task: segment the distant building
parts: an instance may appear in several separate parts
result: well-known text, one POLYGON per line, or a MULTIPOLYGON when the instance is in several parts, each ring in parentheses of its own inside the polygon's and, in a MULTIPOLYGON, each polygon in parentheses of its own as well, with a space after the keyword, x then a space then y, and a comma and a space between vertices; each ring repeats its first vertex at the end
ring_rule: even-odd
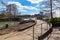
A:
POLYGON ((45 10, 43 10, 43 14, 45 17, 46 18, 50 18, 51 16, 50 12, 45 10))
MULTIPOLYGON (((60 7, 57 7, 55 11, 51 13, 53 14, 53 18, 58 17, 60 17, 60 7)), ((43 14, 45 17, 46 18, 51 18, 51 14, 50 11, 43 10, 43 14)))
POLYGON ((57 7, 56 10, 55 15, 56 17, 60 17, 60 7, 57 7))

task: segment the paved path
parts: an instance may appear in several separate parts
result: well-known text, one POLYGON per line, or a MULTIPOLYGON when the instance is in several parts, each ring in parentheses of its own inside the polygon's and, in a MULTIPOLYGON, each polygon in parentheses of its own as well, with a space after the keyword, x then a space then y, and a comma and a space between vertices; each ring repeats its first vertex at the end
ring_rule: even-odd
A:
POLYGON ((60 40, 60 32, 58 28, 57 29, 53 29, 53 31, 49 39, 50 40, 60 40))
MULTIPOLYGON (((12 32, 8 34, 0 36, 0 40, 33 40, 33 27, 30 28, 20 32, 12 32)), ((48 30, 47 27, 47 23, 43 21, 39 20, 37 20, 37 23, 34 27, 34 39, 37 40, 38 36, 41 35, 41 25, 39 24, 44 23, 42 27, 43 28, 42 32, 43 30, 42 34, 46 32, 48 30)), ((49 26, 48 27, 49 29, 49 26)))

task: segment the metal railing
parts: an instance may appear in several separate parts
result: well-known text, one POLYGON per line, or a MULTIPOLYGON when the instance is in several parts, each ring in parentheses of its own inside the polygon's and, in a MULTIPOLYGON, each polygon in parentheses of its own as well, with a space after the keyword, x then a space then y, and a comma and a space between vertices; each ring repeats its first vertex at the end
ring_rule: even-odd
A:
POLYGON ((50 36, 52 31, 54 31, 52 29, 52 25, 50 23, 44 22, 46 23, 43 23, 33 26, 33 40, 37 39, 38 40, 46 40, 44 39, 48 40, 50 36), (38 31, 39 31, 39 32, 38 33, 38 31), (39 36, 36 36, 37 35, 39 36))

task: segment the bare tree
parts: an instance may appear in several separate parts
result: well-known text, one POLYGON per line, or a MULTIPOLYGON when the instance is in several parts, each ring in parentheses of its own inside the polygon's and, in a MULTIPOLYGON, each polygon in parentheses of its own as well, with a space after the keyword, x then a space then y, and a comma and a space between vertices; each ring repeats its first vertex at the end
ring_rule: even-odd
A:
POLYGON ((18 11, 17 12, 17 8, 15 4, 10 4, 6 6, 6 11, 8 16, 10 17, 14 16, 15 17, 18 11))

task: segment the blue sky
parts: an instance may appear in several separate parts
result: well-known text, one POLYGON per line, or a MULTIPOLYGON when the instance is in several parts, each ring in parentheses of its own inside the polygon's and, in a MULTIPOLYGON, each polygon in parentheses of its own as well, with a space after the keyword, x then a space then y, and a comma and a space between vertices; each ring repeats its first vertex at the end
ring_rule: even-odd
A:
MULTIPOLYGON (((12 4, 10 3, 15 4, 16 4, 18 8, 18 12, 21 12, 22 15, 26 15, 24 14, 28 15, 32 15, 40 13, 39 12, 39 2, 43 1, 41 0, 2 0, 7 4, 12 4)), ((1 7, 1 2, 0 5, 1 7)), ((4 6, 3 4, 2 6, 4 6)))
MULTIPOLYGON (((45 10, 50 10, 49 7, 50 7, 49 4, 49 0, 2 0, 7 4, 16 4, 18 9, 18 12, 21 12, 21 15, 31 15, 38 14, 40 12, 38 11, 45 10)), ((4 7, 2 8, 5 8, 5 6, 0 3, 0 9, 1 9, 3 5, 4 7)), ((53 10, 55 8, 54 6, 53 10)))

